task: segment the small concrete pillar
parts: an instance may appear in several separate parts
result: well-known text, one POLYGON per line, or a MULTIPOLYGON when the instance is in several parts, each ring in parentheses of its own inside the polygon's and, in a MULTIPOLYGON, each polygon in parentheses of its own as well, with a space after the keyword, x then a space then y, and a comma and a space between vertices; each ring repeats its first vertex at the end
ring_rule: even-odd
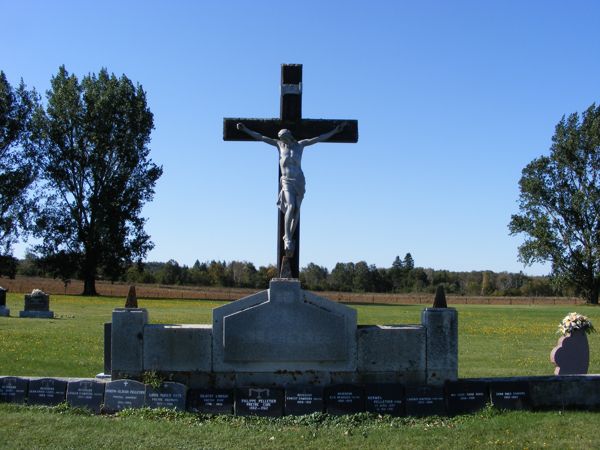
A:
POLYGON ((143 370, 143 340, 144 328, 148 321, 148 313, 146 309, 142 308, 115 308, 112 314, 111 347, 111 371, 114 379, 125 375, 130 376, 139 376, 143 370))
POLYGON ((9 316, 10 314, 10 309, 6 308, 6 295, 7 289, 4 288, 0 286, 0 316, 9 316))
POLYGON ((427 384, 434 385, 441 385, 447 380, 453 381, 457 379, 458 373, 458 312, 453 308, 427 308, 421 312, 422 325, 426 327, 427 343, 427 354, 426 358, 427 372, 427 384))

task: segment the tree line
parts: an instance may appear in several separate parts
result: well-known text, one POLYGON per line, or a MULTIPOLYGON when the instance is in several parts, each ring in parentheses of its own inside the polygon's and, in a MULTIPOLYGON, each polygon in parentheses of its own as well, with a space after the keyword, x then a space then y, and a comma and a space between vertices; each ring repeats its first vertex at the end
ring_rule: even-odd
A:
MULTIPOLYGON (((443 285, 447 293, 455 295, 484 296, 573 296, 575 291, 558 284, 552 278, 543 276, 529 276, 522 273, 483 271, 462 272, 415 267, 411 253, 407 253, 404 258, 397 257, 387 269, 370 265, 364 261, 344 263, 337 263, 330 272, 326 267, 311 263, 300 269, 300 278, 303 288, 314 291, 334 291, 364 293, 434 293, 437 286, 443 285)), ((132 264, 117 281, 135 284, 153 284, 267 289, 271 279, 277 277, 277 268, 272 265, 256 267, 251 261, 196 261, 192 266, 180 265, 175 259, 164 262, 148 262, 141 264, 132 264)), ((28 254, 26 258, 16 263, 13 274, 28 276, 52 276, 34 255, 28 254)))

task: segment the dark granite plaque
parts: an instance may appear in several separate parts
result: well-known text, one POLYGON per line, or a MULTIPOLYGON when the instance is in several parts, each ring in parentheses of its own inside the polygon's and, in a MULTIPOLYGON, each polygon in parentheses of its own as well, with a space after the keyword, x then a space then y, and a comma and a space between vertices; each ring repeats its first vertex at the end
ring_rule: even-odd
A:
POLYGON ((482 382, 457 381, 446 383, 446 394, 448 414, 452 415, 470 413, 483 409, 489 400, 488 390, 486 383, 482 382))
POLYGON ((370 384, 365 386, 365 401, 366 411, 381 414, 387 414, 397 416, 401 416, 405 414, 405 400, 404 387, 399 384, 370 384))
POLYGON ((235 414, 241 416, 246 416, 250 415, 276 417, 283 415, 284 397, 283 389, 273 388, 249 387, 247 388, 240 388, 236 389, 235 409, 235 414))
POLYGON ((442 415, 446 414, 444 391, 443 387, 429 386, 419 386, 415 387, 406 387, 406 414, 412 416, 419 416, 442 415))
POLYGON ((490 385, 490 394, 492 403, 496 408, 503 409, 529 409, 531 404, 530 399, 530 392, 529 383, 525 381, 507 381, 505 382, 495 382, 490 385))
POLYGON ((166 408, 180 410, 185 410, 186 404, 186 396, 187 388, 184 384, 172 382, 165 382, 157 389, 156 389, 148 385, 146 388, 146 406, 153 408, 166 408))
POLYGON ((24 311, 49 311, 49 295, 45 294, 29 295, 25 295, 25 304, 24 311))
POLYGON ((292 386, 285 389, 285 414, 290 415, 301 415, 310 414, 316 412, 323 412, 324 409, 323 388, 316 386, 292 386))
POLYGON ((326 388, 325 393, 325 404, 327 413, 337 415, 358 413, 365 411, 365 399, 364 390, 362 387, 354 385, 334 385, 326 388))
POLYGON ((213 414, 233 414, 233 391, 224 389, 193 389, 188 391, 187 398, 187 407, 189 411, 198 413, 213 414))
POLYGON ((98 413, 99 413, 104 400, 105 383, 92 380, 83 380, 79 381, 68 382, 66 400, 73 407, 86 408, 98 413))
POLYGON ((28 397, 28 403, 31 404, 46 405, 50 406, 57 405, 65 401, 65 397, 67 385, 66 381, 59 380, 51 378, 42 378, 44 379, 30 380, 29 382, 28 397))
POLYGON ((107 383, 105 389, 104 411, 109 412, 116 412, 128 408, 142 408, 145 404, 145 397, 146 385, 140 382, 131 380, 118 380, 107 383))
POLYGON ((0 377, 0 402, 17 403, 24 403, 27 395, 28 387, 28 381, 29 380, 17 377, 0 377))
POLYGON ((104 323, 104 374, 110 375, 112 370, 111 365, 111 348, 112 326, 112 322, 107 322, 109 323, 104 323))

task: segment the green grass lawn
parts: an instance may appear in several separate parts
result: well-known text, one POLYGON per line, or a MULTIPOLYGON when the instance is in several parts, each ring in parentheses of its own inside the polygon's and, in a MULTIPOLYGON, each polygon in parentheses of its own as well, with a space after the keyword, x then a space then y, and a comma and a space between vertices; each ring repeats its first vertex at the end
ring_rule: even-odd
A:
MULTIPOLYGON (((90 377, 103 371, 103 322, 110 322, 112 308, 124 306, 124 299, 104 297, 51 296, 50 307, 55 313, 56 319, 18 319, 18 313, 23 307, 23 295, 9 294, 6 302, 13 317, 0 317, 0 374, 11 375, 90 377)), ((574 306, 517 306, 459 305, 459 377, 539 375, 551 375, 554 369, 548 356, 558 337, 555 333, 559 321, 569 312, 573 310, 574 306)), ((211 310, 224 303, 219 302, 190 300, 141 300, 138 305, 148 309, 151 323, 211 323, 211 310)), ((423 305, 352 305, 357 309, 359 324, 402 324, 419 323, 423 305)), ((600 332, 589 336, 590 348, 590 373, 600 373, 600 332)), ((600 307, 578 306, 576 311, 589 316, 600 328, 600 307)))
MULTIPOLYGON (((304 448, 308 449, 353 448, 600 448, 600 434, 593 432, 589 425, 598 422, 599 413, 566 411, 544 412, 503 412, 487 409, 477 414, 450 418, 390 418, 364 414, 342 417, 322 415, 268 419, 225 416, 210 417, 148 409, 123 412, 113 416, 91 416, 63 406, 50 408, 0 404, 0 448, 125 448, 304 448)), ((13 317, 0 318, 0 375, 15 375, 92 377, 103 369, 103 323, 110 321, 112 308, 124 306, 124 298, 52 296, 50 305, 56 316, 54 320, 16 318, 23 305, 23 295, 9 294, 7 302, 13 317)), ((555 333, 559 321, 574 308, 570 306, 510 306, 462 305, 457 307, 459 314, 459 377, 549 375, 554 371, 548 355, 558 339, 555 333)), ((211 323, 211 309, 223 303, 187 300, 140 300, 140 306, 148 309, 151 323, 211 323)), ((355 305, 360 324, 401 324, 420 323, 421 305, 355 305)), ((591 361, 589 373, 600 373, 600 333, 590 336, 591 361)), ((576 311, 587 315, 600 327, 600 308, 578 306, 576 311)))

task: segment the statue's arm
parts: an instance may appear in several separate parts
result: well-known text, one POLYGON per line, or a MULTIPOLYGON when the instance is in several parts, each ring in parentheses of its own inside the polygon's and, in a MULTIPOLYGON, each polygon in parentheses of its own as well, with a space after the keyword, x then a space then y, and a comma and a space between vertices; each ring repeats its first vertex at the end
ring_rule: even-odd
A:
POLYGON ((299 141, 299 144, 303 146, 307 146, 315 144, 319 142, 323 142, 342 131, 345 126, 346 126, 346 122, 341 122, 343 123, 338 124, 334 129, 329 132, 316 137, 299 141))
POLYGON ((237 123, 236 128, 239 130, 244 132, 253 138, 274 146, 277 146, 277 141, 274 139, 264 136, 259 133, 249 129, 242 123, 237 123))

